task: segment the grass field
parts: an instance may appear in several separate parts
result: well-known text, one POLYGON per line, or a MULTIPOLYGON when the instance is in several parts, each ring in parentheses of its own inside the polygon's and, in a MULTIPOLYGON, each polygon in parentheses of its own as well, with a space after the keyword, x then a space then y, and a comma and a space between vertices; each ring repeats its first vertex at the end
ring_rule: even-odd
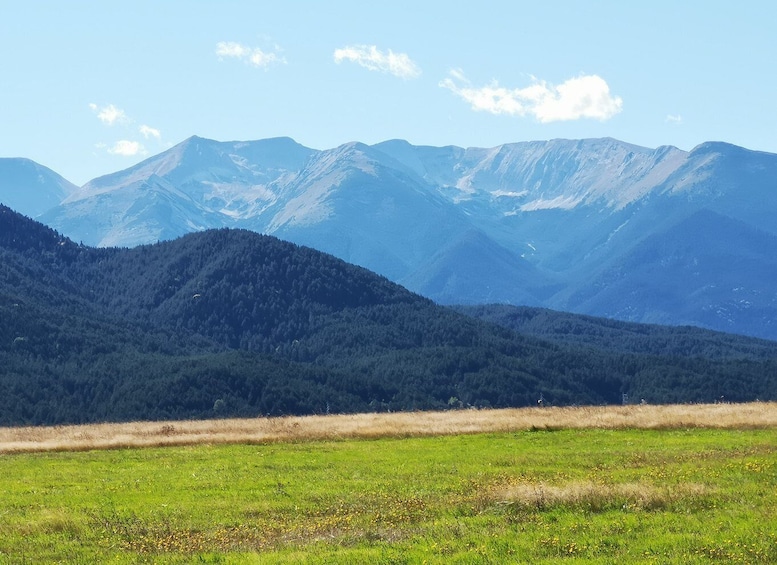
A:
MULTIPOLYGON (((691 408, 672 425, 665 414, 682 412, 681 408, 657 407, 649 418, 649 407, 613 408, 612 415, 579 408, 579 421, 591 416, 600 424, 574 427, 562 425, 561 411, 552 425, 529 424, 529 419, 506 430, 475 426, 471 414, 467 433, 423 429, 437 418, 438 426, 464 416, 417 414, 418 429, 412 430, 407 415, 398 415, 401 426, 381 421, 383 431, 353 424, 350 435, 332 419, 341 437, 325 437, 326 419, 313 421, 318 434, 302 435, 307 419, 286 419, 263 423, 294 439, 283 443, 278 437, 183 445, 93 450, 76 441, 74 449, 24 453, 17 443, 36 430, 19 428, 0 432, 4 454, 0 456, 0 563, 563 563, 777 563, 777 428, 768 423, 774 416, 775 404, 742 405, 726 405, 731 413, 758 412, 760 420, 724 425, 721 408, 706 407, 713 421, 703 420, 701 408, 691 408)), ((148 436, 181 436, 190 423, 174 423, 164 432, 158 423, 148 425, 148 436)), ((75 428, 38 429, 42 442, 54 441, 52 433, 76 438, 75 428)), ((82 442, 97 442, 97 428, 82 428, 82 442)), ((494 411, 492 422, 506 415, 494 411)))

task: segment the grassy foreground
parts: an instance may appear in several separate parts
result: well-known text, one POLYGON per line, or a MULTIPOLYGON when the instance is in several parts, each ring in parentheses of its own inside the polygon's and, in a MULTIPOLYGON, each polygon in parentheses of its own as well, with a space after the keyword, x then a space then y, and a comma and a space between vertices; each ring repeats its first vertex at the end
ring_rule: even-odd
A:
POLYGON ((777 432, 776 428, 548 429, 537 427, 516 431, 444 436, 342 440, 325 439, 279 443, 196 445, 72 452, 8 453, 0 456, 0 563, 468 563, 773 563, 777 562, 777 432))

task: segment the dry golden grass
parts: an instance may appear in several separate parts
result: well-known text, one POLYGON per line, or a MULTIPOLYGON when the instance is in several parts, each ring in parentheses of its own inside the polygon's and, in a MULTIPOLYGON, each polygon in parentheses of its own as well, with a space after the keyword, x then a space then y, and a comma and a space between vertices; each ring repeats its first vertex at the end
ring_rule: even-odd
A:
POLYGON ((507 488, 495 489, 491 496, 497 503, 513 505, 530 510, 542 510, 553 507, 583 508, 590 511, 595 511, 614 506, 656 510, 685 499, 692 499, 697 501, 710 494, 711 489, 705 485, 681 483, 672 487, 659 487, 646 483, 627 483, 605 484, 588 481, 583 481, 558 485, 539 483, 528 483, 515 485, 507 488))
POLYGON ((425 436, 517 431, 535 429, 627 429, 726 428, 733 429, 777 427, 777 402, 757 402, 742 404, 652 405, 481 410, 460 410, 436 412, 378 413, 343 415, 163 422, 147 422, 41 427, 0 428, 0 453, 48 451, 79 451, 97 449, 205 444, 284 442, 360 438, 425 436))

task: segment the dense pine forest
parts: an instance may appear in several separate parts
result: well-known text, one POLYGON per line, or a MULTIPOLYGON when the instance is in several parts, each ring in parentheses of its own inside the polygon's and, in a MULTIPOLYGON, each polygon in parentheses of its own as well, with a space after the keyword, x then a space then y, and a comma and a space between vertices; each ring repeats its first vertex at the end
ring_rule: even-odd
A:
POLYGON ((189 235, 173 241, 127 249, 96 249, 74 243, 42 225, 0 206, 0 425, 80 423, 84 422, 536 405, 538 400, 557 405, 619 403, 626 399, 651 403, 767 400, 777 398, 777 343, 695 329, 629 324, 537 309, 498 306, 446 309, 372 273, 319 252, 248 231, 216 230, 189 235))

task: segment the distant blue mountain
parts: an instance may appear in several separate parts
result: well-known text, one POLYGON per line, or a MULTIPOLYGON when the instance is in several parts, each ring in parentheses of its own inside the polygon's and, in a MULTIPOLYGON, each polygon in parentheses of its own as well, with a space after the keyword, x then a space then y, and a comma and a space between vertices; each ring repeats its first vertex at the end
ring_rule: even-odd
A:
POLYGON ((747 334, 777 336, 777 236, 708 210, 700 210, 669 229, 651 235, 615 261, 597 278, 570 297, 566 304, 571 310, 599 312, 607 317, 663 324, 678 324, 714 327, 747 334))
POLYGON ((28 159, 20 158, 0 158, 0 203, 5 205, 33 218, 56 206, 67 196, 75 191, 77 187, 53 171, 28 159))

